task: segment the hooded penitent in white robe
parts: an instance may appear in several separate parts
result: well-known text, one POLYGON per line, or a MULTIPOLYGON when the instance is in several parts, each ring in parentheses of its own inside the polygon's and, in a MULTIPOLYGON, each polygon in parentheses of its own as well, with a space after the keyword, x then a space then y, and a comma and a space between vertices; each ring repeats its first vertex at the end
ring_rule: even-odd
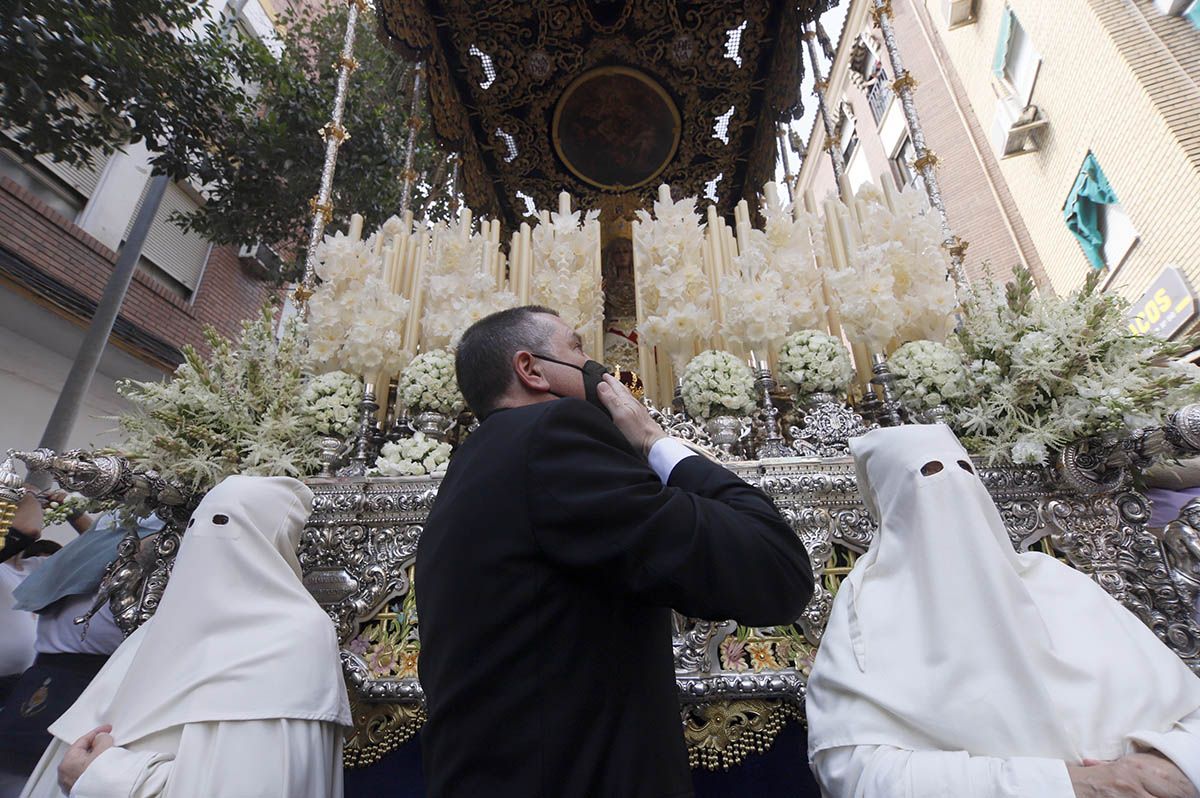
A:
POLYGON ((226 479, 205 496, 189 523, 157 613, 124 642, 77 701, 49 730, 56 738, 27 785, 23 797, 61 798, 56 769, 70 743, 100 725, 111 724, 115 746, 98 756, 76 782, 72 798, 142 797, 337 798, 342 795, 342 727, 352 724, 334 629, 329 619, 303 587, 295 548, 311 507, 312 493, 301 483, 291 478, 234 476, 226 479))
POLYGON ((946 426, 883 428, 851 441, 862 498, 879 524, 879 534, 838 591, 808 684, 809 759, 826 796, 833 798, 997 798, 1001 796, 1074 797, 1065 765, 1088 759, 1111 760, 1143 747, 1159 750, 1200 787, 1200 680, 1148 628, 1085 575, 1047 555, 1014 552, 1001 517, 964 450, 946 426), (925 476, 921 468, 935 461, 942 470, 925 476))

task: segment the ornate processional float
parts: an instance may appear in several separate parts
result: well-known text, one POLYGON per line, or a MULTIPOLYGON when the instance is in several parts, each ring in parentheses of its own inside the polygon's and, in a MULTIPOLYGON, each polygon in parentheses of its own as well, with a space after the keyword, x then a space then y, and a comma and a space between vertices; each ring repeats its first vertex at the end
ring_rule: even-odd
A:
MULTIPOLYGON (((843 178, 837 198, 798 197, 773 182, 778 124, 797 116, 802 47, 825 3, 699 2, 684 12, 650 0, 496 3, 383 1, 377 6, 382 34, 425 64, 410 103, 425 89, 435 134, 459 156, 466 206, 455 220, 429 221, 405 208, 370 231, 359 215, 332 235, 325 231, 353 61, 353 5, 321 186, 314 210, 306 273, 296 292, 303 318, 276 331, 272 312, 248 323, 238 342, 212 337, 208 358, 191 351, 170 382, 122 387, 138 410, 120 420, 126 439, 118 452, 14 452, 29 468, 51 471, 64 487, 130 514, 158 513, 168 524, 147 558, 129 535, 101 590, 127 633, 154 614, 189 515, 205 491, 229 473, 288 474, 305 478, 317 496, 299 551, 306 585, 337 626, 357 726, 346 752, 347 766, 370 764, 408 739, 423 722, 413 564, 423 523, 449 458, 475 427, 454 382, 452 347, 470 322, 498 309, 531 303, 553 306, 645 401, 665 430, 701 448, 771 496, 809 551, 818 590, 795 625, 752 630, 730 622, 677 617, 674 651, 685 733, 695 768, 722 769, 768 747, 785 724, 803 719, 804 683, 840 581, 870 544, 876 526, 859 500, 846 441, 877 425, 947 422, 975 455, 976 469, 995 498, 1017 550, 1040 549, 1089 574, 1199 671, 1200 508, 1155 534, 1136 476, 1156 459, 1200 455, 1200 378, 1171 359, 1190 347, 1127 334, 1121 301, 1090 282, 1071 298, 1038 296, 1024 273, 1008 288, 951 280, 962 254, 935 196, 930 206, 885 178, 854 193, 843 178)), ((10 462, 0 475, 0 509, 20 499, 21 483, 10 462)))

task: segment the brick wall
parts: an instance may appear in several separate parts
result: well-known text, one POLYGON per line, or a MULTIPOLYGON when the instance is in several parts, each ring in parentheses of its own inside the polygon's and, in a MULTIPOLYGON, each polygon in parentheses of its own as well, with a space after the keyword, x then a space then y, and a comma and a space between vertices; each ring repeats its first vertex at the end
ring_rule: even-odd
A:
MULTIPOLYGON (((241 320, 253 315, 273 290, 269 284, 248 277, 240 267, 234 248, 213 246, 200 283, 191 300, 185 300, 151 276, 136 271, 121 310, 121 316, 141 330, 178 348, 188 343, 205 349, 201 331, 207 324, 230 336, 237 334, 241 320)), ((8 179, 0 178, 0 246, 33 268, 81 293, 93 302, 99 299, 115 263, 117 254, 8 179)), ((124 342, 123 348, 157 365, 167 365, 150 353, 124 342)), ((85 324, 89 319, 55 308, 78 323, 85 324)))

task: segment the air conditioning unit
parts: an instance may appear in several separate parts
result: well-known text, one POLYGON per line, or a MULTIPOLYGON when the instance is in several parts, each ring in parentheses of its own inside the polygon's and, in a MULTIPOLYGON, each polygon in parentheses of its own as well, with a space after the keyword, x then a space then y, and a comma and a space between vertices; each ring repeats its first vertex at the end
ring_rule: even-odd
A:
POLYGON ((942 14, 948 29, 953 29, 974 23, 976 19, 975 8, 975 0, 941 0, 942 14))
POLYGON ((1036 151, 1038 147, 1039 132, 1048 124, 1035 105, 1022 106, 1019 99, 1014 96, 1006 96, 998 100, 991 133, 994 151, 997 157, 1001 159, 1036 151))
POLYGON ((265 279, 280 275, 283 266, 281 257, 269 246, 260 242, 240 246, 238 253, 239 262, 247 273, 259 279, 265 279))

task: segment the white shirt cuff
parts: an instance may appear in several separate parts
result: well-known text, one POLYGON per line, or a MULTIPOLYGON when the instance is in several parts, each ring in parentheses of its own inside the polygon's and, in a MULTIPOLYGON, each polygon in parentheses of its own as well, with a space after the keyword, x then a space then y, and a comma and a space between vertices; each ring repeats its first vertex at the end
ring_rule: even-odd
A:
POLYGON ((648 455, 649 464, 665 486, 668 482, 671 472, 680 461, 690 456, 696 456, 695 452, 679 441, 668 436, 660 439, 653 444, 648 455))
POLYGON ((1186 729, 1177 727, 1164 733, 1144 732, 1136 732, 1130 736, 1130 740, 1144 747, 1155 750, 1173 762, 1192 783, 1196 789, 1200 791, 1200 736, 1186 729))
POLYGON ((69 798, 109 798, 129 796, 151 766, 172 759, 170 755, 154 752, 135 752, 115 746, 101 753, 82 773, 69 794, 69 798))

